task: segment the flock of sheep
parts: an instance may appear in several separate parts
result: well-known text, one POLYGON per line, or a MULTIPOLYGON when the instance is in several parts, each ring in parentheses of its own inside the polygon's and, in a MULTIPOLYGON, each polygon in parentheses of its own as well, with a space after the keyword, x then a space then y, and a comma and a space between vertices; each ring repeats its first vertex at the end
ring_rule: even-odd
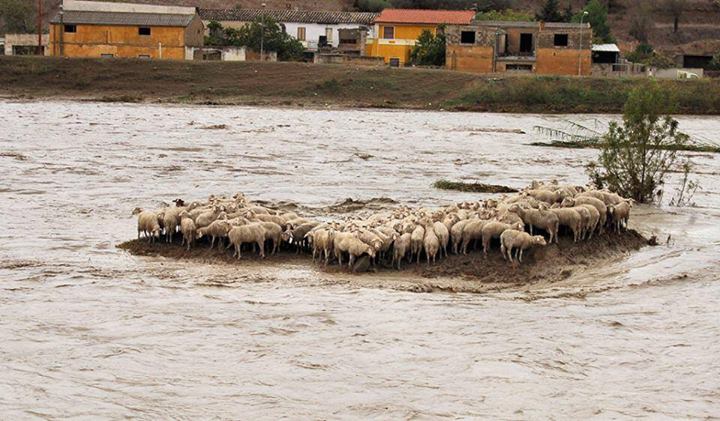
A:
POLYGON ((319 258, 327 265, 335 259, 342 266, 346 260, 350 268, 360 256, 367 255, 374 262, 382 260, 400 269, 403 261, 419 263, 423 257, 429 265, 452 252, 467 254, 470 249, 481 249, 486 256, 494 242, 498 240, 503 257, 511 263, 522 262, 524 251, 558 241, 558 236, 564 233, 570 234, 575 242, 589 239, 608 230, 619 231, 626 228, 633 202, 608 191, 590 189, 579 186, 533 182, 528 188, 515 195, 477 202, 466 202, 436 210, 403 207, 374 214, 366 218, 340 221, 317 221, 301 217, 293 212, 280 212, 250 203, 241 192, 231 198, 212 196, 205 202, 186 203, 180 199, 174 200, 175 204, 153 212, 136 208, 132 214, 138 215, 138 240, 143 234, 150 242, 163 237, 169 243, 179 234, 182 238, 182 244, 189 249, 200 239, 207 238, 211 250, 217 242, 218 249, 234 247, 234 257, 242 258, 243 245, 251 245, 264 259, 266 251, 274 255, 282 244, 286 244, 298 253, 311 251, 314 261, 319 258))

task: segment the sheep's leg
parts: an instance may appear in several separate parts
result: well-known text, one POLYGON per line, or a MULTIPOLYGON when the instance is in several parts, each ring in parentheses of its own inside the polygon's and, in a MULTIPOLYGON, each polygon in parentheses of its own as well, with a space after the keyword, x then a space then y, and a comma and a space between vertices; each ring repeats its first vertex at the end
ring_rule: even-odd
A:
POLYGON ((238 260, 241 259, 242 255, 241 254, 241 249, 242 243, 237 243, 235 246, 236 251, 236 255, 238 260))
POLYGON ((351 253, 350 252, 349 257, 348 268, 352 268, 353 265, 355 260, 355 256, 351 253))
POLYGON ((210 249, 213 249, 214 247, 215 240, 215 236, 212 236, 211 239, 211 244, 210 249))
POLYGON ((265 258, 264 247, 264 239, 262 242, 258 241, 257 244, 259 249, 259 253, 260 257, 264 259, 265 258))
POLYGON ((530 235, 534 235, 533 232, 533 226, 531 223, 529 226, 530 235))
POLYGON ((519 250, 519 262, 522 262, 523 258, 523 254, 524 250, 525 249, 521 248, 519 250))

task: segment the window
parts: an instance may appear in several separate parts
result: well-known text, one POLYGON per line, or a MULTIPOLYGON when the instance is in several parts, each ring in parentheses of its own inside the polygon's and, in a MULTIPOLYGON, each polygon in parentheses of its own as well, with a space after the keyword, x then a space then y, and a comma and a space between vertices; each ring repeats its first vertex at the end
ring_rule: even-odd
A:
POLYGON ((394 39, 394 27, 390 26, 386 26, 384 27, 383 28, 383 38, 386 39, 394 39))
POLYGON ((76 25, 64 25, 64 32, 67 33, 76 33, 77 31, 76 25))
POLYGON ((400 65, 400 59, 396 57, 393 57, 389 59, 389 66, 392 67, 399 67, 400 65))
POLYGON ((100 54, 101 58, 112 58, 115 56, 112 54, 100 54))
POLYGON ((333 29, 331 28, 326 28, 325 31, 326 36, 328 44, 333 42, 333 29))
POLYGON ((297 39, 300 41, 306 41, 306 28, 304 27, 298 27, 297 30, 297 39))
POLYGON ((139 27, 138 30, 138 34, 142 36, 150 36, 151 34, 151 28, 149 27, 139 27))
POLYGON ((461 31, 461 41, 460 39, 461 44, 474 44, 476 35, 475 31, 461 31))
POLYGON ((142 54, 138 56, 139 59, 148 60, 151 58, 150 55, 146 55, 142 54))
POLYGON ((533 35, 530 33, 520 33, 520 42, 519 51, 521 54, 526 53, 524 54, 532 53, 533 49, 533 35))
POLYGON ((513 72, 531 72, 532 70, 532 65, 528 64, 507 64, 506 67, 506 71, 513 72))
POLYGON ((554 46, 568 46, 568 34, 555 34, 554 37, 554 46))

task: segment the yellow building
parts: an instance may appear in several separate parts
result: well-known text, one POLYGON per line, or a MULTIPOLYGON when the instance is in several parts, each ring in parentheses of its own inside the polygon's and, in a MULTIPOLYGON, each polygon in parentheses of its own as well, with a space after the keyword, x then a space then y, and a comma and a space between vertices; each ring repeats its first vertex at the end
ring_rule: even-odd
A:
POLYGON ((396 66, 405 65, 410 59, 410 54, 418 38, 425 29, 435 34, 439 25, 468 25, 474 19, 475 11, 425 10, 401 9, 386 9, 374 20, 374 37, 368 38, 366 44, 366 55, 374 57, 383 57, 386 63, 396 66))
POLYGON ((63 10, 50 21, 50 54, 54 56, 73 57, 110 57, 182 60, 192 58, 193 47, 202 47, 204 40, 204 26, 195 8, 156 6, 135 4, 65 0, 63 10))

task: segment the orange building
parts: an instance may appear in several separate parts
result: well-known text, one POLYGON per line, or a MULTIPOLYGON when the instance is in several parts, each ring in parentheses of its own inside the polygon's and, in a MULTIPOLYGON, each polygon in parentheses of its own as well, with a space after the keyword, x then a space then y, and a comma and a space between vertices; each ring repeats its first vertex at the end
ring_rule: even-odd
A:
POLYGON ((549 75, 591 75, 592 30, 589 24, 530 22, 501 22, 479 21, 469 25, 461 25, 446 27, 446 67, 453 70, 482 73, 525 72, 549 75))
POLYGON ((67 57, 111 57, 184 60, 192 58, 193 47, 202 47, 204 40, 204 26, 195 8, 155 6, 126 3, 117 3, 65 0, 63 10, 51 20, 49 48, 51 55, 67 57))
POLYGON ((425 10, 403 9, 385 9, 374 21, 373 37, 369 37, 366 41, 366 56, 382 57, 386 63, 396 66, 402 66, 409 62, 412 49, 421 33, 426 29, 435 35, 439 26, 444 25, 469 25, 475 15, 475 11, 425 10))

